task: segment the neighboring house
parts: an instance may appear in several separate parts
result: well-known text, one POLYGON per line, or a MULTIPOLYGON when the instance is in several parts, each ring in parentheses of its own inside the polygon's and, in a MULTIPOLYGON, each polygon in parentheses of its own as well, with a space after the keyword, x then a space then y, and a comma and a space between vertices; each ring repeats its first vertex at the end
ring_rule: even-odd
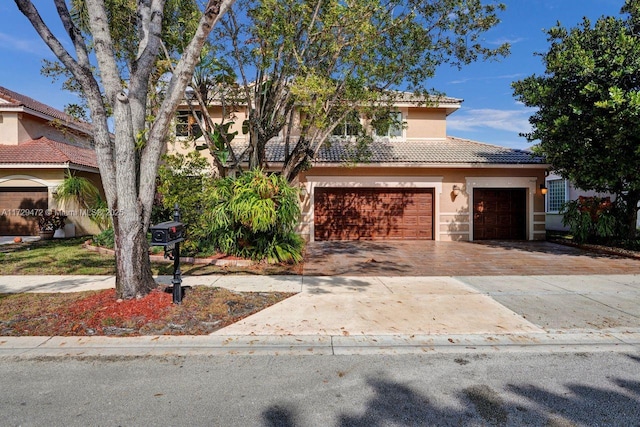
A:
POLYGON ((71 206, 59 206, 54 197, 57 186, 62 182, 67 171, 89 178, 98 188, 102 189, 92 138, 92 130, 89 124, 77 120, 62 112, 28 97, 0 86, 0 235, 11 235, 18 236, 38 234, 37 221, 32 215, 47 209, 62 209, 68 215, 67 224, 74 224, 65 228, 66 235, 83 235, 98 232, 97 228, 89 219, 86 212, 71 206))
MULTIPOLYGON (((576 200, 581 196, 590 197, 594 196, 603 197, 611 197, 611 201, 615 200, 615 196, 608 193, 599 193, 592 191, 586 191, 578 189, 568 180, 554 173, 550 173, 545 180, 547 189, 545 209, 546 209, 546 229, 553 231, 568 231, 570 227, 563 225, 563 215, 560 213, 562 208, 563 204, 571 200, 576 200)), ((640 214, 638 214, 637 227, 640 228, 640 214)))
MULTIPOLYGON (((406 124, 401 128, 391 128, 387 135, 377 136, 358 162, 352 160, 354 145, 348 142, 350 133, 348 123, 337 127, 331 142, 322 148, 312 167, 300 175, 298 184, 303 191, 303 211, 299 231, 307 240, 418 239, 443 241, 500 239, 531 240, 545 239, 545 200, 539 189, 545 182, 545 171, 549 166, 527 151, 513 149, 447 136, 446 117, 461 107, 462 99, 446 98, 420 106, 409 100, 395 104, 395 114, 406 124)), ((183 108, 178 112, 176 130, 177 141, 169 148, 169 152, 188 150, 180 141, 199 134, 199 127, 189 119, 188 109, 183 108)), ((266 146, 269 167, 277 170, 284 158, 285 144, 277 137, 266 146)), ((234 129, 238 131, 247 113, 240 108, 233 112, 234 129)), ((239 154, 247 142, 240 131, 234 142, 239 154)), ((210 109, 212 117, 221 117, 221 107, 215 106, 210 109)))

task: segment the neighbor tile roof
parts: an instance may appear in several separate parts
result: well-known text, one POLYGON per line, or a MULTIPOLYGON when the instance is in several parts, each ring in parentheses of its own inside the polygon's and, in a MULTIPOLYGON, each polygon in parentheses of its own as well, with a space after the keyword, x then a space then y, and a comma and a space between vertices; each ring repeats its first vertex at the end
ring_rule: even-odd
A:
POLYGON ((0 110, 5 109, 19 107, 23 107, 45 115, 53 119, 56 119, 79 128, 91 134, 92 130, 92 126, 85 122, 78 120, 71 116, 61 111, 29 97, 0 86, 0 98, 8 102, 4 103, 0 103, 0 110))
MULTIPOLYGON (((387 139, 376 139, 365 149, 362 163, 375 164, 469 164, 544 164, 544 159, 528 151, 487 144, 461 138, 447 137, 446 140, 413 140, 391 141, 387 139)), ((353 159, 354 144, 349 144, 339 139, 335 139, 321 148, 314 162, 316 164, 349 162, 353 159)), ((282 141, 275 139, 267 144, 266 155, 268 162, 283 162, 285 155, 285 147, 282 141)), ((243 152, 236 149, 237 153, 243 152)))
POLYGON ((42 137, 35 140, 28 141, 17 145, 0 145, 0 164, 39 164, 66 165, 72 168, 74 165, 94 168, 98 168, 95 151, 89 148, 69 144, 51 140, 45 137, 42 137))

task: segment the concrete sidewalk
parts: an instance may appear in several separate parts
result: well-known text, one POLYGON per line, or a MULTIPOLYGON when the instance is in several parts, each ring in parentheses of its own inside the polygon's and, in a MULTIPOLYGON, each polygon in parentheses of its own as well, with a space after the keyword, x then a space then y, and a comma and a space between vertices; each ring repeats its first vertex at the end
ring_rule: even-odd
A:
MULTIPOLYGON (((0 337, 0 355, 27 357, 54 356, 95 356, 108 355, 137 356, 161 354, 328 354, 432 352, 507 351, 589 351, 601 349, 638 352, 640 344, 640 275, 539 276, 403 277, 369 277, 261 276, 227 275, 223 276, 186 276, 182 284, 186 286, 204 285, 222 287, 238 291, 275 291, 298 292, 294 296, 208 336, 187 337, 173 336, 121 338, 109 337, 0 337)), ((0 292, 66 292, 114 287, 115 279, 111 276, 2 276, 0 280, 0 292)), ((160 283, 170 283, 170 276, 158 277, 160 283)))

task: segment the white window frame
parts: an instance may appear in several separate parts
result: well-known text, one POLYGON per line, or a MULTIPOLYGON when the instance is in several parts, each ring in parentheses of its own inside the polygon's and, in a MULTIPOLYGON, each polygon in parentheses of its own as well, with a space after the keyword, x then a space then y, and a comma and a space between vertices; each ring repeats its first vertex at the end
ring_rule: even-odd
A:
POLYGON ((340 138, 347 138, 359 136, 359 132, 353 133, 353 128, 357 128, 358 132, 362 127, 362 120, 359 113, 355 111, 355 116, 350 117, 352 113, 350 113, 336 126, 332 132, 332 136, 340 138), (349 120, 353 118, 353 121, 349 120))
POLYGON ((566 203, 568 200, 568 194, 569 190, 568 185, 568 180, 561 178, 557 178, 547 178, 545 184, 547 189, 547 193, 545 196, 545 209, 546 213, 554 214, 558 214, 560 211, 560 209, 552 210, 550 206, 551 205, 552 193, 551 182, 562 181, 562 184, 560 184, 564 191, 564 195, 562 203, 566 203))
POLYGON ((398 110, 396 111, 392 111, 388 113, 394 115, 399 116, 399 121, 398 119, 399 124, 398 126, 390 125, 385 134, 379 134, 373 130, 375 136, 382 137, 386 137, 390 139, 403 139, 404 137, 405 128, 404 113, 398 110))
POLYGON ((398 121, 399 125, 392 124, 387 131, 387 136, 390 138, 402 138, 404 135, 404 114, 400 111, 394 111, 389 113, 400 117, 398 121), (399 134, 393 134, 397 132, 399 134))

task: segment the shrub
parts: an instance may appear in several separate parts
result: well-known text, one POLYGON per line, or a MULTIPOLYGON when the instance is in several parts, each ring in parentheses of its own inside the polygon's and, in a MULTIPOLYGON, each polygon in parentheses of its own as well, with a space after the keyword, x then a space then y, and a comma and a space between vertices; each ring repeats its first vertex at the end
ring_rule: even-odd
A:
POLYGON ((617 222, 613 203, 611 202, 609 197, 602 198, 598 197, 586 197, 580 196, 578 200, 573 200, 565 203, 561 211, 563 215, 563 225, 569 226, 570 230, 576 241, 580 243, 613 237, 615 234, 617 222))
POLYGON ((101 197, 99 189, 87 178, 74 175, 68 170, 64 180, 57 188, 55 198, 62 203, 72 201, 78 203, 78 206, 88 211, 90 220, 96 224, 102 231, 111 226, 111 219, 106 201, 101 197))
POLYGON ((107 228, 97 235, 93 236, 92 240, 93 240, 94 245, 107 248, 114 249, 114 233, 113 228, 107 228))
POLYGON ((290 185, 284 177, 274 174, 268 175, 257 169, 243 173, 238 178, 227 177, 210 182, 205 192, 203 218, 205 222, 204 229, 217 249, 227 254, 271 262, 299 262, 302 258, 303 239, 293 231, 300 217, 300 209, 298 201, 298 189, 290 185))
POLYGON ((154 212, 154 222, 173 221, 174 204, 179 204, 181 220, 185 225, 185 242, 180 246, 185 255, 194 255, 200 252, 207 251, 210 244, 202 232, 202 201, 204 196, 203 189, 204 183, 212 179, 207 175, 208 161, 197 151, 191 151, 187 155, 177 154, 164 157, 164 163, 159 170, 159 179, 157 201, 160 206, 156 206, 154 212))

